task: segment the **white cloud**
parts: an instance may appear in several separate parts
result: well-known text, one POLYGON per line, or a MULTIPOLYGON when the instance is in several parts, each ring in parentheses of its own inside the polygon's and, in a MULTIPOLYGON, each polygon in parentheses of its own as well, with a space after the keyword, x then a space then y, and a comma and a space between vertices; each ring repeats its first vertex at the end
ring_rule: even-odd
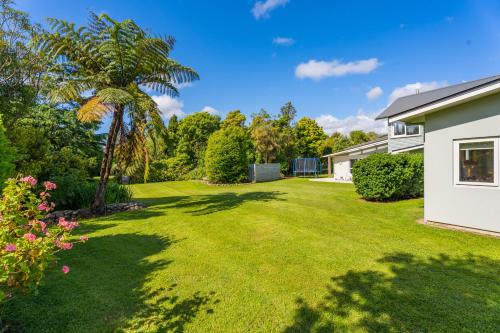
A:
POLYGON ((295 42, 296 41, 292 38, 282 37, 277 37, 273 39, 273 44, 284 46, 290 46, 294 44, 295 42))
POLYGON ((317 123, 322 126, 326 134, 330 135, 335 132, 339 132, 343 134, 348 134, 354 130, 362 130, 366 132, 373 131, 380 134, 384 134, 387 133, 387 123, 383 120, 374 120, 378 113, 371 114, 363 112, 363 109, 359 109, 356 115, 352 115, 345 118, 341 119, 329 114, 322 115, 316 118, 317 123))
POLYGON ((199 112, 207 112, 212 115, 220 115, 220 112, 214 108, 210 106, 206 106, 199 112))
POLYGON ((383 94, 383 91, 381 87, 377 86, 372 88, 366 93, 366 97, 370 100, 373 100, 378 98, 379 97, 383 94))
POLYGON ((393 90, 389 97, 389 104, 393 102, 397 99, 401 97, 410 95, 415 94, 419 92, 423 92, 443 87, 449 84, 445 81, 437 82, 439 81, 431 81, 429 82, 418 82, 407 84, 402 87, 398 87, 393 90))
POLYGON ((183 102, 175 98, 173 98, 167 95, 161 95, 159 96, 152 96, 152 99, 156 102, 164 117, 164 118, 168 119, 174 115, 178 117, 184 117, 185 113, 182 110, 184 106, 183 102))
POLYGON ((193 86, 193 83, 191 82, 187 82, 183 83, 178 83, 174 84, 175 87, 180 90, 181 89, 188 88, 193 86))
POLYGON ((368 74, 381 65, 377 58, 369 58, 371 59, 361 60, 344 63, 338 60, 326 61, 309 60, 308 62, 299 64, 296 68, 295 73, 297 77, 301 79, 308 78, 315 80, 320 80, 327 77, 338 77, 350 74, 368 74))
POLYGON ((268 18, 270 12, 278 7, 283 6, 284 6, 290 1, 288 0, 267 0, 263 1, 259 1, 255 3, 251 11, 253 15, 256 19, 264 18, 268 18))

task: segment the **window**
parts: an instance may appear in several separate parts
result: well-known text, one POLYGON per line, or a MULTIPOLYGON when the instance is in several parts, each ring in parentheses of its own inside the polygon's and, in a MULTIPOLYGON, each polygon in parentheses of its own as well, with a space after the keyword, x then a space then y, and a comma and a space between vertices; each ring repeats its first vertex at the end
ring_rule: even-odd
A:
POLYGON ((396 122, 392 124, 393 132, 393 137, 419 135, 420 133, 420 125, 407 125, 403 122, 396 122))
POLYGON ((350 159, 350 172, 352 175, 352 170, 354 165, 357 161, 356 159, 350 159))
POLYGON ((455 153, 455 180, 456 184, 475 185, 481 185, 498 186, 498 138, 492 138, 490 139, 480 139, 455 141, 454 145, 455 153))

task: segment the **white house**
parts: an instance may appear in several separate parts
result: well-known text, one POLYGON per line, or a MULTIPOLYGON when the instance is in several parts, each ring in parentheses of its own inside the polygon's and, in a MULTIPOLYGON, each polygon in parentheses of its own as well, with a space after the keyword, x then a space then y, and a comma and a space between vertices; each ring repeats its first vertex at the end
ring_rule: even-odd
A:
POLYGON ((324 156, 328 158, 328 175, 336 180, 343 181, 352 181, 352 175, 351 170, 356 161, 372 154, 377 153, 384 153, 389 152, 395 154, 403 152, 415 152, 423 150, 424 140, 424 130, 423 125, 419 124, 418 125, 406 124, 402 122, 395 122, 388 125, 389 134, 378 138, 375 140, 371 141, 347 148, 347 149, 324 156))

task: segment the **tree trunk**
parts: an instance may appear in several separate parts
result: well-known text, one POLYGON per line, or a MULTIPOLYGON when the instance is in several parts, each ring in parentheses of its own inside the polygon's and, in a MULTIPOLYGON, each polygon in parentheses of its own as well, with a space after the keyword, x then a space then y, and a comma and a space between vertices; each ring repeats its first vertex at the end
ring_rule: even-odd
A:
POLYGON ((91 209, 94 214, 102 215, 105 214, 106 207, 105 198, 107 184, 111 171, 115 146, 121 124, 123 120, 123 108, 119 105, 115 110, 109 132, 100 171, 100 179, 97 188, 94 201, 92 205, 91 209))

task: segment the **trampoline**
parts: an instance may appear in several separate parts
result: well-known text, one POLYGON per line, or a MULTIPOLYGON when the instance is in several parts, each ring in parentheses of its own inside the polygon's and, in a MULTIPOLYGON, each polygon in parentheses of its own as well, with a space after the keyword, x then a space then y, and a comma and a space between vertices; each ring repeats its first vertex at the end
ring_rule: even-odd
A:
POLYGON ((316 178, 322 171, 322 164, 319 158, 297 158, 293 160, 293 175, 297 176, 304 175, 302 176, 310 175, 314 175, 316 178))

